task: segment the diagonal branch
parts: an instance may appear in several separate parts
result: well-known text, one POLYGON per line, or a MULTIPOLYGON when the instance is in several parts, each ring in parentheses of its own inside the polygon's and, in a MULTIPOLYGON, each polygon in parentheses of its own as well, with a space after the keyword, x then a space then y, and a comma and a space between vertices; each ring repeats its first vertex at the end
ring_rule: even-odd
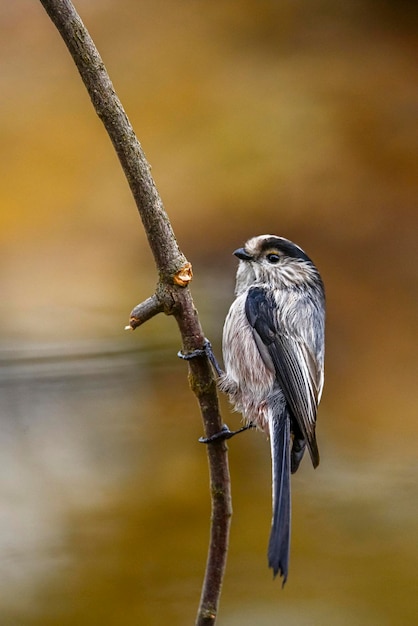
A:
MULTIPOLYGON (((115 92, 102 60, 90 36, 70 0, 40 0, 46 11, 60 33, 76 65, 89 94, 96 112, 104 124, 120 161, 139 211, 159 275, 159 280, 156 293, 134 309, 131 315, 130 328, 134 329, 158 313, 164 312, 175 317, 181 334, 184 352, 188 353, 204 347, 205 339, 189 288, 189 283, 192 277, 192 268, 178 247, 175 236, 152 177, 147 160, 119 99, 115 92)), ((226 444, 220 442, 207 446, 209 464, 212 510, 210 542, 204 582, 195 626, 207 626, 215 624, 227 554, 231 511, 230 480, 226 444)), ((197 398, 200 408, 206 435, 210 436, 221 430, 222 422, 219 410, 216 386, 208 359, 203 355, 189 361, 189 378, 191 387, 197 398)))

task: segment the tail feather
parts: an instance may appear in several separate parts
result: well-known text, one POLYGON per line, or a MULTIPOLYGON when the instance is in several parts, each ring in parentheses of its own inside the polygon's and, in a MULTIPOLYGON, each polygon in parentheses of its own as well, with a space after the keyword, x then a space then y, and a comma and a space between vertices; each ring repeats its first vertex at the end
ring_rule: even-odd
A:
POLYGON ((287 411, 278 416, 274 415, 270 421, 270 435, 272 462, 273 496, 273 509, 272 524, 268 552, 269 567, 273 568, 274 578, 278 573, 283 579, 283 585, 285 584, 288 574, 290 543, 291 502, 290 481, 290 419, 287 411))

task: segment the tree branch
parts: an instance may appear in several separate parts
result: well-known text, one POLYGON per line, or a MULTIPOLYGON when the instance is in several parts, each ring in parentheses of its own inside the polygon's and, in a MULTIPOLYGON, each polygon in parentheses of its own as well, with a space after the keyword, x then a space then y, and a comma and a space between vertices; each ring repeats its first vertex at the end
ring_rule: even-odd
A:
MULTIPOLYGON (((175 317, 181 334, 184 353, 203 348, 205 339, 189 288, 193 270, 178 246, 175 236, 152 177, 147 160, 119 99, 115 92, 102 60, 88 32, 70 0, 40 0, 46 11, 60 33, 76 65, 89 94, 96 112, 104 124, 120 161, 139 211, 159 275, 159 280, 156 293, 132 311, 129 327, 133 329, 162 311, 175 317)), ((231 510, 230 481, 226 444, 220 442, 207 446, 209 464, 212 510, 210 541, 205 577, 195 626, 207 626, 215 624, 227 554, 231 510)), ((189 377, 191 388, 197 397, 207 437, 221 430, 222 422, 219 410, 216 386, 208 359, 203 355, 189 361, 189 377)))

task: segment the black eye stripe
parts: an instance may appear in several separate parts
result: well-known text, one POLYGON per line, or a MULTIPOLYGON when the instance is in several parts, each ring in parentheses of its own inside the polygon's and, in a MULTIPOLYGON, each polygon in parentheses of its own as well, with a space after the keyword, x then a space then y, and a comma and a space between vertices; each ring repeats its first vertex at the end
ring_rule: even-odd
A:
POLYGON ((270 250, 275 250, 287 257, 298 259, 312 263, 311 259, 309 258, 303 250, 293 243, 285 238, 273 236, 268 237, 263 239, 261 246, 261 252, 267 252, 270 250))

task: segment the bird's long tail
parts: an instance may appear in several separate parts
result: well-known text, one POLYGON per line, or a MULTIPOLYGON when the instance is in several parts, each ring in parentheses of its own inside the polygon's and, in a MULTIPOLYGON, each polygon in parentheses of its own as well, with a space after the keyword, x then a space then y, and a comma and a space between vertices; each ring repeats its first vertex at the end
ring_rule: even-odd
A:
POLYGON ((285 410, 280 416, 273 416, 270 420, 270 434, 272 465, 273 512, 272 523, 268 552, 269 567, 273 568, 274 578, 278 573, 283 579, 283 586, 286 581, 288 573, 290 542, 291 503, 290 482, 290 419, 288 414, 285 410))

